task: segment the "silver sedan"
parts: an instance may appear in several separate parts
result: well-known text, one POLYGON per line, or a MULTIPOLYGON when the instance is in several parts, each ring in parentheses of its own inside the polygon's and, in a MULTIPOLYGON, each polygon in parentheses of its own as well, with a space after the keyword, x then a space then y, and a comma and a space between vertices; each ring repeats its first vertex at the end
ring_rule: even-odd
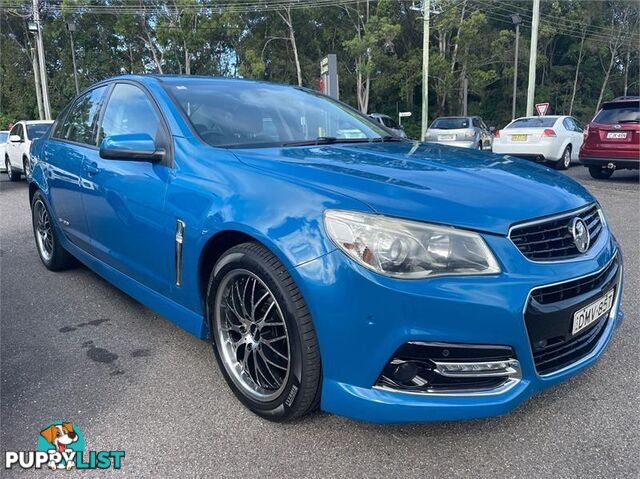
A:
POLYGON ((492 147, 493 137, 491 130, 486 125, 480 116, 461 116, 459 117, 440 117, 433 121, 426 134, 426 141, 453 146, 491 151, 492 147))

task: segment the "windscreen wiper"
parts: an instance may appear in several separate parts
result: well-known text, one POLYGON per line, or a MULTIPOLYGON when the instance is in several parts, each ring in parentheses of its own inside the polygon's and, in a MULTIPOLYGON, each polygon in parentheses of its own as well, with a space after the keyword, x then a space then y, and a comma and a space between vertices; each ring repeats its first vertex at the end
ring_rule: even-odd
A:
POLYGON ((281 146, 285 147, 290 146, 310 146, 330 144, 339 143, 368 143, 376 140, 377 139, 361 138, 340 138, 324 136, 320 136, 315 139, 311 140, 306 140, 286 142, 281 143, 281 146))
POLYGON ((618 121, 619 124, 628 123, 640 123, 640 119, 629 119, 627 120, 622 120, 618 121))

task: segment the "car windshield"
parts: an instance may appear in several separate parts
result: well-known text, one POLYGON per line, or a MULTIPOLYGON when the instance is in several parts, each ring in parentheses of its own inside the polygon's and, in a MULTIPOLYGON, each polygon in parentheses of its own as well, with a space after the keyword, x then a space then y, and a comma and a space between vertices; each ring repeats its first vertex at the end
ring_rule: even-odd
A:
POLYGON ((460 129, 469 128, 469 118, 438 118, 432 123, 431 128, 434 129, 445 129, 443 130, 460 129))
POLYGON ((37 124, 30 124, 26 125, 27 130, 29 139, 36 139, 42 137, 46 133, 50 126, 50 123, 41 123, 37 124))
POLYGON ((556 123, 557 119, 556 117, 533 117, 529 118, 524 118, 518 119, 514 121, 506 127, 511 129, 520 128, 545 128, 552 127, 556 123))
POLYGON ((631 102, 627 103, 619 103, 605 104, 602 109, 593 120, 594 123, 605 124, 632 123, 640 123, 640 102, 631 102))
POLYGON ((8 136, 8 132, 0 132, 0 143, 6 143, 8 136))
POLYGON ((389 136, 388 132, 350 107, 319 94, 305 89, 281 85, 232 80, 164 81, 165 87, 172 95, 188 117, 200 137, 210 145, 220 147, 250 147, 289 146, 321 143, 382 141, 389 136))

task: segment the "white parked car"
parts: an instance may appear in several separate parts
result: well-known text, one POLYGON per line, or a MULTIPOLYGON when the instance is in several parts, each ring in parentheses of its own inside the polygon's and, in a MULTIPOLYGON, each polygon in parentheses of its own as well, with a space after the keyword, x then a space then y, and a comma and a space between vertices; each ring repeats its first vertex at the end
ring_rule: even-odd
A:
POLYGON ((572 160, 578 160, 578 156, 583 140, 583 127, 575 118, 568 116, 539 116, 535 117, 525 117, 514 120, 501 130, 494 131, 493 153, 506 154, 542 162, 550 162, 555 169, 568 169, 572 160))
MULTIPOLYGON (((5 147, 8 140, 9 131, 0 131, 0 158, 4 158, 6 149, 5 147)), ((4 162, 0 162, 0 171, 5 171, 4 169, 5 167, 4 162)))
POLYGON ((31 144, 33 140, 42 136, 46 133, 53 121, 20 121, 13 126, 9 133, 9 137, 5 147, 4 158, 4 162, 10 181, 18 181, 23 173, 26 177, 29 171, 29 152, 31 144))

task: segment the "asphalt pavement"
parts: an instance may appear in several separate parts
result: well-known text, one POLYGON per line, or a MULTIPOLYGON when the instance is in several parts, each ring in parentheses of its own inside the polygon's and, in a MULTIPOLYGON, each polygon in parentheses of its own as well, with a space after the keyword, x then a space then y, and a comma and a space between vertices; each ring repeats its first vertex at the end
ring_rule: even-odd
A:
MULTIPOLYGON (((576 165, 567 173, 587 187, 602 203, 625 255, 626 273, 622 306, 627 318, 598 363, 570 381, 539 394, 508 415, 485 420, 398 426, 372 425, 320 412, 290 424, 272 424, 250 413, 233 397, 215 364, 209 344, 187 334, 83 267, 62 273, 48 272, 38 258, 32 234, 26 181, 11 184, 3 173, 0 182, 0 441, 4 459, 5 450, 34 450, 40 429, 55 420, 70 420, 82 430, 89 450, 124 450, 126 454, 121 471, 108 471, 104 477, 191 477, 296 478, 463 477, 512 478, 640 477, 640 352, 639 283, 640 193, 638 172, 618 172, 608 181, 591 180, 586 169, 576 165)), ((2 471, 2 476, 44 476, 47 471, 2 471)), ((89 472, 56 473, 64 477, 97 476, 89 472)))

